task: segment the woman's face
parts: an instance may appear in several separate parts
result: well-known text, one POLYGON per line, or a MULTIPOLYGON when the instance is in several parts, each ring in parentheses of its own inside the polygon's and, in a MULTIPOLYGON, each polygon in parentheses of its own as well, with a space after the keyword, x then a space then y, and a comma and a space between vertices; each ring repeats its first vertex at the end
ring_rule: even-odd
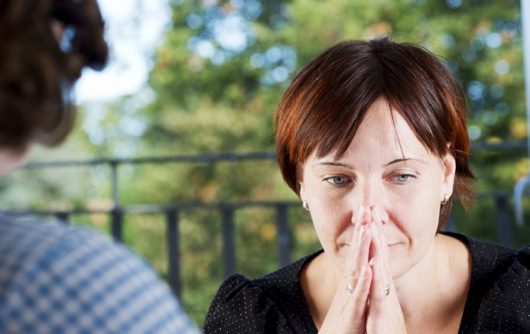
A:
POLYGON ((383 232, 389 249, 392 272, 394 279, 400 277, 417 264, 432 247, 438 224, 440 205, 444 198, 452 194, 455 169, 455 162, 453 156, 449 154, 442 158, 429 152, 422 144, 402 116, 396 112, 392 113, 385 100, 379 99, 372 105, 345 154, 337 159, 332 154, 319 158, 312 154, 303 165, 303 173, 300 190, 301 199, 306 201, 319 239, 327 254, 340 271, 344 273, 349 254, 349 244, 352 236, 356 214, 361 206, 368 209, 378 210, 383 220, 383 232))

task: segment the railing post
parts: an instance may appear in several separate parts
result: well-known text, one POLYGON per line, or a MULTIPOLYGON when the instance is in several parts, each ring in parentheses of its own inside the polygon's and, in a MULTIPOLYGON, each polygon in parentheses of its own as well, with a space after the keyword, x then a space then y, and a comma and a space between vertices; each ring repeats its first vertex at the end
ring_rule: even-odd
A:
POLYGON ((111 174, 111 190, 113 203, 114 207, 119 207, 120 205, 119 186, 118 167, 118 163, 116 160, 112 160, 111 162, 110 160, 111 174))
POLYGON ((179 221, 179 212, 175 209, 170 209, 166 212, 167 234, 168 260, 168 281, 171 288, 175 295, 180 298, 181 287, 180 272, 180 246, 179 221))
POLYGON ((121 209, 119 208, 114 208, 111 212, 112 221, 111 222, 111 231, 112 237, 116 240, 121 242, 122 240, 123 217, 123 213, 121 209))
POLYGON ((497 234, 499 238, 499 242, 504 245, 511 246, 513 243, 513 239, 508 211, 507 196, 500 194, 495 195, 496 213, 496 226, 497 234))
POLYGON ((111 188, 113 204, 113 208, 111 214, 112 219, 111 226, 111 233, 114 239, 121 242, 122 241, 123 217, 123 213, 120 207, 119 189, 118 174, 118 160, 110 160, 111 174, 111 188))
POLYGON ((222 225, 223 247, 224 278, 225 278, 232 274, 236 271, 235 249, 234 228, 234 223, 233 218, 234 214, 234 208, 227 206, 222 206, 222 225))
POLYGON ((291 261, 290 254, 291 249, 290 240, 290 235, 288 223, 288 212, 286 204, 278 204, 276 208, 277 212, 276 225, 277 223, 279 261, 280 266, 288 265, 291 261))
POLYGON ((66 224, 69 224, 70 222, 70 213, 68 212, 56 212, 55 215, 56 218, 60 221, 66 224))

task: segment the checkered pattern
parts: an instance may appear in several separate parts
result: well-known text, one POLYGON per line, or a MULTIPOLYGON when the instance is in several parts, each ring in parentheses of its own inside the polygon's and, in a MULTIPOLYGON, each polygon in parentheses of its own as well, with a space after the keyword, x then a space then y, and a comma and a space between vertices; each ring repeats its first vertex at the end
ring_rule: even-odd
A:
POLYGON ((91 333, 199 333, 189 321, 165 284, 161 283, 149 266, 122 246, 90 230, 70 227, 62 224, 15 220, 0 215, 0 333, 91 333))

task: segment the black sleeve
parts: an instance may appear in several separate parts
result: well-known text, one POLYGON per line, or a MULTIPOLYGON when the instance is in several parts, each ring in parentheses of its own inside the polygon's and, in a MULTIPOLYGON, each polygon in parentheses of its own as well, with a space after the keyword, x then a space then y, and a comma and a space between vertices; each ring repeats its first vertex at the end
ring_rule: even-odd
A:
POLYGON ((213 300, 206 317, 204 328, 204 333, 208 334, 227 333, 231 333, 235 334, 242 333, 254 334, 265 333, 293 333, 288 324, 285 317, 276 305, 263 291, 258 285, 241 275, 235 274, 226 279, 217 292, 213 300))

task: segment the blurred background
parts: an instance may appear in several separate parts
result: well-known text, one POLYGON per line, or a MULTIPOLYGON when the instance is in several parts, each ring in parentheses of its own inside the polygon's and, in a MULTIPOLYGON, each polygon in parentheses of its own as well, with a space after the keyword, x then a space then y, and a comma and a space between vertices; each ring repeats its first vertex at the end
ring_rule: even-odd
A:
MULTIPOLYGON (((468 211, 456 206, 449 229, 517 247, 530 242, 530 222, 515 224, 513 203, 514 184, 529 171, 527 142, 520 0, 375 0, 371 1, 347 0, 200 0, 100 1, 108 26, 107 35, 112 46, 112 60, 106 71, 99 74, 88 72, 78 85, 77 96, 80 106, 76 130, 59 150, 37 149, 28 167, 0 180, 0 202, 3 210, 29 211, 61 218, 71 223, 92 226, 121 240, 147 259, 171 285, 192 318, 201 326, 213 295, 224 277, 235 270, 254 278, 320 248, 308 216, 282 180, 274 159, 272 116, 276 104, 290 81, 300 68, 328 46, 345 39, 365 39, 388 35, 395 40, 420 44, 440 56, 464 86, 469 102, 468 126, 473 145, 472 166, 477 178, 475 185, 479 194, 476 205, 468 211)), ((530 209, 524 213, 530 221, 530 209)))

